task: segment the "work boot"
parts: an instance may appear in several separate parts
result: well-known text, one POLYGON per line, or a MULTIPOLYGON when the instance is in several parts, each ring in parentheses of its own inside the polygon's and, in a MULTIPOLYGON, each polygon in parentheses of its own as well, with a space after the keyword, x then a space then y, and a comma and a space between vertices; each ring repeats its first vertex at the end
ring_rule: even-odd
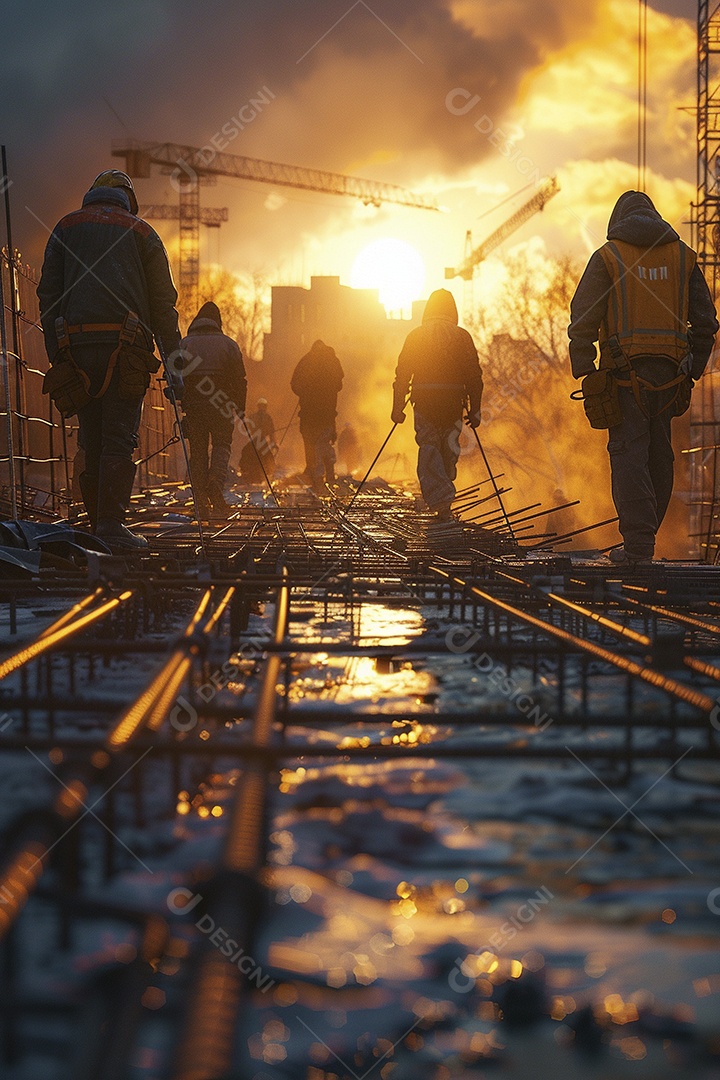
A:
POLYGON ((617 566, 634 567, 639 565, 650 564, 653 559, 652 555, 641 555, 627 551, 623 545, 610 551, 609 558, 612 563, 617 566))
POLYGON ((147 541, 142 537, 134 535, 123 524, 127 508, 129 504, 136 471, 135 464, 129 459, 115 455, 106 455, 101 458, 99 484, 97 536, 105 541, 114 553, 145 551, 148 546, 147 541))
POLYGON ((213 510, 225 515, 232 507, 225 498, 223 489, 223 485, 219 480, 211 479, 208 484, 207 495, 208 500, 213 510))
POLYGON ((97 530, 99 477, 95 475, 84 472, 79 475, 78 480, 82 496, 84 506, 88 517, 91 530, 94 534, 97 530))
POLYGON ((444 523, 452 522, 456 520, 451 509, 451 504, 437 508, 435 512, 437 522, 444 523))
POLYGON ((211 504, 206 493, 196 492, 193 505, 196 517, 202 520, 209 520, 212 510, 211 504))

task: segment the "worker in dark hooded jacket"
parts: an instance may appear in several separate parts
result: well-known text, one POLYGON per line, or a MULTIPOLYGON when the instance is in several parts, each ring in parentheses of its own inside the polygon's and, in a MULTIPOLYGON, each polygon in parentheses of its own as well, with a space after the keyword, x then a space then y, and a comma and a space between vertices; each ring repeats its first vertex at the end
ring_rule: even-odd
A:
MULTIPOLYGON (((137 446, 143 397, 160 362, 153 354, 153 337, 170 360, 179 346, 177 296, 163 243, 150 225, 137 217, 138 205, 131 179, 118 169, 99 174, 84 197, 81 209, 65 216, 54 229, 47 244, 40 283, 37 288, 45 346, 51 366, 43 384, 63 416, 78 415, 80 444, 85 453, 85 468, 78 480, 92 529, 113 548, 130 551, 147 547, 146 540, 131 533, 123 524, 135 477, 134 451, 137 446)), ((181 379, 171 369, 170 379, 179 392, 181 379)))
POLYGON ((613 562, 632 565, 653 558, 656 534, 665 514, 672 493, 674 457, 671 442, 671 419, 687 409, 694 380, 700 378, 706 368, 718 327, 714 304, 693 250, 686 246, 644 193, 629 190, 620 197, 610 217, 607 243, 592 255, 573 297, 569 330, 572 373, 578 379, 595 371, 596 341, 600 348, 599 370, 609 372, 611 392, 617 391, 617 410, 609 430, 608 450, 611 464, 613 498, 624 545, 611 553, 613 562))
POLYGON ((336 458, 333 444, 337 439, 336 422, 338 394, 343 384, 344 372, 334 349, 320 340, 316 340, 308 353, 303 356, 296 366, 291 379, 291 389, 299 398, 300 430, 304 445, 306 462, 306 479, 317 493, 324 491, 324 481, 331 484, 335 478, 334 466, 336 458))
POLYGON ((441 289, 433 292, 426 303, 421 326, 410 331, 399 356, 393 389, 392 421, 396 424, 404 422, 406 400, 409 392, 414 409, 415 430, 418 453, 417 472, 424 500, 440 521, 452 520, 451 506, 456 494, 454 483, 460 449, 459 441, 464 407, 468 408, 468 423, 474 428, 480 425, 483 382, 477 351, 469 333, 458 325, 458 313, 454 298, 449 291, 441 289))
POLYGON ((275 466, 275 455, 278 449, 275 439, 274 421, 268 411, 268 400, 263 397, 258 399, 256 411, 247 417, 246 423, 249 440, 243 448, 240 457, 240 467, 242 478, 249 483, 260 483, 273 480, 275 466))
POLYGON ((181 346, 183 361, 181 368, 184 384, 182 403, 185 416, 183 423, 188 439, 190 451, 190 471, 198 517, 207 517, 212 509, 224 514, 229 508, 224 493, 228 470, 235 416, 243 417, 246 403, 247 383, 242 354, 236 342, 222 332, 222 317, 217 305, 211 301, 202 305, 189 327, 181 346))

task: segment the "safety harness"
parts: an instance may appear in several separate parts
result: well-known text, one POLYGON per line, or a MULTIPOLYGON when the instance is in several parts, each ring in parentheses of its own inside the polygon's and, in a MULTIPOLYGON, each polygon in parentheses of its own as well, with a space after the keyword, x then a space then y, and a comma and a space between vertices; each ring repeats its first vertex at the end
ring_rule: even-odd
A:
POLYGON ((617 338, 608 340, 608 346, 614 359, 618 361, 613 369, 613 378, 616 386, 630 388, 636 403, 646 417, 651 416, 642 399, 641 391, 660 392, 676 387, 675 393, 655 415, 659 415, 676 405, 684 384, 688 386, 689 380, 688 375, 682 371, 675 377, 661 384, 655 384, 639 375, 633 367, 621 347, 617 338), (619 377, 621 373, 626 374, 626 378, 619 377))

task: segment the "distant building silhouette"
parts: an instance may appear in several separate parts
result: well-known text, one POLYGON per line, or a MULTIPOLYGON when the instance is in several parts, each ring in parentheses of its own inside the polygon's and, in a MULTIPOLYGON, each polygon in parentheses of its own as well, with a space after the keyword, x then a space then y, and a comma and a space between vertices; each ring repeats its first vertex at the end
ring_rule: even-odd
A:
POLYGON ((274 380, 289 377, 299 357, 305 353, 316 339, 332 342, 337 354, 350 364, 354 361, 359 363, 377 359, 378 355, 396 357, 409 330, 420 322, 424 303, 413 304, 413 317, 409 320, 389 319, 378 297, 378 290, 353 288, 340 284, 340 278, 335 276, 312 277, 309 289, 298 286, 272 286, 271 331, 265 334, 262 366, 267 374, 272 370, 274 380))
MULTIPOLYGON (((399 352, 410 329, 420 324, 424 303, 413 304, 413 316, 410 320, 390 319, 379 300, 377 290, 352 288, 341 284, 338 276, 311 277, 310 289, 297 286, 272 286, 271 331, 264 336, 263 360, 250 366, 249 377, 253 393, 262 392, 276 403, 276 422, 282 427, 284 410, 288 420, 297 402, 290 390, 290 381, 295 365, 317 339, 331 343, 342 364, 345 380, 338 407, 337 428, 339 432, 347 422, 352 424, 361 442, 385 424, 386 400, 399 352)), ((296 421, 278 464, 283 467, 288 459, 301 460, 296 421)))

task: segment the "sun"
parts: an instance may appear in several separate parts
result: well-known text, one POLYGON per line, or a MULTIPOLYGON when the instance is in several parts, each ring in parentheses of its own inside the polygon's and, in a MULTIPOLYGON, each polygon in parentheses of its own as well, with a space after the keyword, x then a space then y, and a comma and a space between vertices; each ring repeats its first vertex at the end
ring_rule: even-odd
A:
POLYGON ((422 257, 415 247, 404 241, 393 238, 384 238, 372 242, 358 254, 352 266, 350 283, 353 288, 369 288, 379 290, 379 299, 389 314, 409 312, 413 301, 421 297, 424 288, 426 271, 422 257))

